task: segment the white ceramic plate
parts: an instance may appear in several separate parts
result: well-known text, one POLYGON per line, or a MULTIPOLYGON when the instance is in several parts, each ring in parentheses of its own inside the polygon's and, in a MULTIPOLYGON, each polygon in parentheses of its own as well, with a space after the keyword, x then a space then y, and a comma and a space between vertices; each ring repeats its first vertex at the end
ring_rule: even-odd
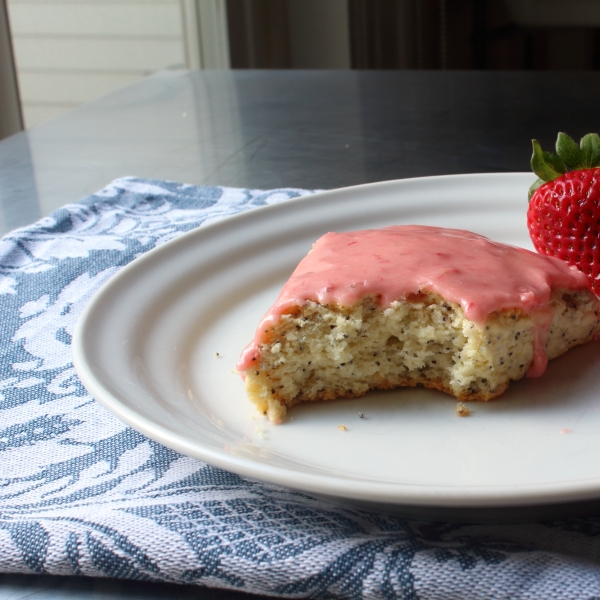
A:
POLYGON ((319 236, 327 232, 414 223, 469 229, 507 243, 531 247, 525 223, 529 174, 483 174, 400 180, 337 190, 256 210, 190 232, 134 261, 103 287, 82 314, 74 339, 74 363, 83 383, 98 401, 134 428, 169 447, 239 474, 334 498, 391 506, 460 507, 506 507, 600 499, 600 350, 597 342, 573 350, 552 362, 544 377, 517 382, 497 401, 472 405, 472 416, 460 419, 455 413, 456 400, 444 394, 417 388, 370 394, 362 398, 301 405, 292 409, 286 423, 275 427, 253 410, 234 371, 238 356, 289 274, 319 236))

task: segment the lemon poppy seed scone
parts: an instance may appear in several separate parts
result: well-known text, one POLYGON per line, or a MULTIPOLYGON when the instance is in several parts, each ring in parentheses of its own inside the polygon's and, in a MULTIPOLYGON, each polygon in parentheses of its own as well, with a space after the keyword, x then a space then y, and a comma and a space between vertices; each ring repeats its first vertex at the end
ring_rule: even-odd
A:
POLYGON ((590 290, 584 274, 560 260, 496 242, 466 231, 420 226, 397 226, 380 229, 325 235, 315 243, 311 252, 302 260, 257 329, 256 336, 243 353, 237 366, 245 381, 246 392, 259 411, 267 415, 272 422, 281 422, 288 407, 301 402, 363 395, 370 390, 420 385, 450 394, 461 400, 490 400, 505 391, 511 380, 542 375, 548 361, 574 346, 591 340, 600 329, 600 302, 590 290))

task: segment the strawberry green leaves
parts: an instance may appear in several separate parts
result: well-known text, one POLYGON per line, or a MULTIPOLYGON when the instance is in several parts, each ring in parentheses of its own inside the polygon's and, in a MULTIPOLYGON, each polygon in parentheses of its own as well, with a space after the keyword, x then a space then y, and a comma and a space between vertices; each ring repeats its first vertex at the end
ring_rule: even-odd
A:
POLYGON ((537 140, 532 140, 533 150, 533 154, 531 160, 531 166, 533 171, 538 177, 535 183, 529 188, 528 195, 528 199, 530 200, 535 191, 542 185, 547 182, 552 181, 566 172, 567 168, 565 164, 561 158, 550 153, 542 150, 541 146, 537 140))
POLYGON ((560 158, 548 152, 543 151, 540 144, 537 140, 532 140, 533 150, 533 154, 531 160, 531 167, 535 174, 542 180, 547 182, 555 179, 566 172, 566 166, 560 158))
POLYGON ((579 168, 584 162, 584 156, 582 151, 575 141, 571 137, 561 131, 558 135, 556 143, 556 152, 558 156, 569 169, 571 170, 579 168))
POLYGON ((537 189, 542 185, 546 183, 547 182, 541 179, 539 177, 530 187, 528 191, 528 201, 532 199, 531 198, 537 189))
POLYGON ((584 167, 582 168, 591 168, 599 166, 600 162, 600 137, 596 133, 591 133, 584 136, 581 140, 580 144, 583 157, 584 167))
POLYGON ((556 155, 542 150, 541 146, 537 140, 532 140, 533 150, 531 161, 532 171, 540 178, 530 187, 528 195, 529 199, 538 188, 545 183, 552 181, 569 171, 580 170, 600 166, 600 135, 593 133, 587 134, 581 140, 579 146, 567 133, 559 132, 556 143, 556 155))

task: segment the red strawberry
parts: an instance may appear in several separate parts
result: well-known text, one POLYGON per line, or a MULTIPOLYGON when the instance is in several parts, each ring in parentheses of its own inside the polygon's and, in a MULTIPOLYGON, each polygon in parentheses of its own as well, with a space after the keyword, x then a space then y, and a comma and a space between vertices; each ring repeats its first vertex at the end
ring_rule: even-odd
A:
POLYGON ((527 222, 532 242, 539 253, 558 257, 581 270, 587 275, 594 293, 600 296, 600 167, 600 137, 596 134, 588 134, 582 138, 579 146, 566 133, 559 133, 556 144, 556 156, 542 150, 538 142, 533 139, 533 154, 530 165, 539 178, 529 189, 530 200, 527 217, 527 222))

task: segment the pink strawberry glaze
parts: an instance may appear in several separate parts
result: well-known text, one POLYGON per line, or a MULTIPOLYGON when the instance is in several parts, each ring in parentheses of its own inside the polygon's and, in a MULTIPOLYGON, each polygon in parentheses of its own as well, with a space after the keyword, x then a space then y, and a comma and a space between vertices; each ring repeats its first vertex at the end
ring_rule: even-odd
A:
POLYGON ((534 360, 528 372, 529 377, 539 377, 546 369, 545 339, 552 319, 549 303, 551 288, 556 286, 569 289, 590 288, 586 276, 577 269, 556 258, 537 254, 528 250, 499 243, 469 231, 414 225, 341 233, 328 233, 316 241, 312 250, 299 264, 282 290, 277 300, 260 323, 254 339, 242 353, 236 369, 241 372, 250 368, 259 358, 264 331, 271 328, 283 314, 310 300, 323 304, 353 305, 367 295, 379 296, 381 307, 388 307, 394 302, 422 290, 437 293, 446 300, 460 304, 467 318, 480 326, 484 326, 487 316, 494 311, 510 308, 520 309, 526 313, 541 309, 535 320, 534 360))

